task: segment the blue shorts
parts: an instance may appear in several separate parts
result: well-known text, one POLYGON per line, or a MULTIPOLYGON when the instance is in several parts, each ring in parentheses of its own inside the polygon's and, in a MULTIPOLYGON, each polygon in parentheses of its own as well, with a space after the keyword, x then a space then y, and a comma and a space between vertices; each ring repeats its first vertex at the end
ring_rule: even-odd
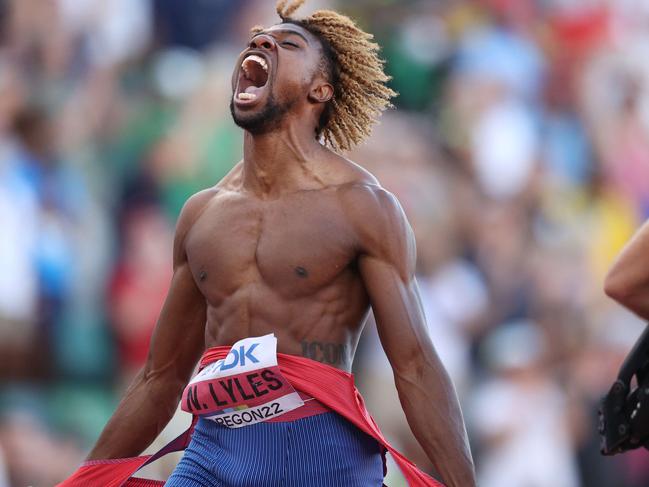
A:
POLYGON ((347 487, 362 486, 383 486, 384 468, 382 447, 372 438, 333 411, 289 422, 264 422, 239 428, 231 429, 209 420, 199 419, 191 441, 181 460, 165 485, 175 487, 295 486, 330 487, 334 485, 347 487))

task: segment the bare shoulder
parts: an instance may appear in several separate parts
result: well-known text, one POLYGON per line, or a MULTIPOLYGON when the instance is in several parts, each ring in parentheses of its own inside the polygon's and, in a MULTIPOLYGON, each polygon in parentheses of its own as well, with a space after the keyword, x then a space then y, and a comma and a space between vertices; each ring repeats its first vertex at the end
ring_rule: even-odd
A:
POLYGON ((392 261, 398 254, 410 260, 409 256, 414 254, 414 239, 411 227, 397 198, 390 192, 381 186, 377 180, 370 174, 371 178, 362 178, 340 185, 337 190, 344 212, 356 234, 360 251, 364 253, 388 258, 392 261))
POLYGON ((330 150, 322 165, 326 168, 323 175, 329 185, 334 186, 344 186, 352 184, 369 184, 379 186, 379 182, 375 176, 367 170, 358 164, 330 150))
POLYGON ((191 196, 185 203, 179 216, 176 227, 176 234, 181 233, 185 233, 192 225, 208 205, 211 200, 220 192, 218 186, 214 186, 200 191, 191 196))
POLYGON ((218 186, 214 186, 198 192, 191 196, 185 203, 177 220, 174 241, 173 257, 174 267, 186 260, 185 249, 184 243, 187 235, 194 224, 213 199, 218 195, 220 191, 218 186))
POLYGON ((241 176, 243 163, 239 162, 214 186, 200 191, 191 196, 184 204, 177 222, 176 233, 186 233, 189 229, 212 200, 222 192, 237 185, 241 176))
POLYGON ((397 210, 401 208, 395 196, 383 188, 375 176, 367 170, 358 164, 337 154, 332 152, 323 164, 326 168, 323 175, 329 188, 334 188, 346 214, 351 220, 362 224, 382 218, 386 210, 397 210))
POLYGON ((381 186, 379 182, 368 172, 369 178, 362 177, 340 185, 337 189, 339 199, 344 208, 346 214, 356 226, 380 226, 391 225, 405 219, 405 215, 396 196, 381 186))

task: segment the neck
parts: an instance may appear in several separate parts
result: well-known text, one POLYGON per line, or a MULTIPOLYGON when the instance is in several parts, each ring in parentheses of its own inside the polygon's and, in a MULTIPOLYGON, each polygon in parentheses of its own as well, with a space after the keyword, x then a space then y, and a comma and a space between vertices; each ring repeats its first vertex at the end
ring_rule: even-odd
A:
POLYGON ((256 194, 268 196, 286 191, 297 190, 309 175, 315 176, 310 169, 310 163, 319 152, 323 150, 322 145, 313 137, 313 132, 304 127, 282 127, 275 131, 254 135, 246 130, 244 134, 244 163, 243 168, 244 174, 243 185, 256 194))

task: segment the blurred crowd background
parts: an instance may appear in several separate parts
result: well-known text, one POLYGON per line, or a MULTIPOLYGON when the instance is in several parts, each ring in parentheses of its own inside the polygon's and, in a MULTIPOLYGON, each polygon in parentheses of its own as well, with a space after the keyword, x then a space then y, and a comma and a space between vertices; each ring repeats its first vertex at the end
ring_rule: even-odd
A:
MULTIPOLYGON (((644 449, 608 459, 599 456, 596 407, 644 324, 602 295, 602 279, 615 254, 649 213, 649 5, 644 0, 383 0, 331 1, 311 0, 302 11, 331 6, 351 15, 378 39, 399 96, 369 141, 348 156, 371 170, 402 201, 418 240, 418 281, 434 342, 458 389, 482 487, 636 487, 649 485, 649 456, 644 449)), ((242 135, 229 116, 230 73, 252 25, 277 23, 272 0, 0 0, 0 459, 0 486, 50 486, 73 471, 96 439, 124 389, 145 359, 148 341, 170 281, 172 231, 181 206, 190 194, 216 183, 241 157, 242 135)), ((428 471, 433 469, 410 434, 393 389, 392 375, 370 321, 359 348, 356 364, 357 381, 380 425, 395 444, 428 471)), ((182 429, 188 418, 177 416, 157 444, 182 429)), ((161 476, 174 467, 171 459, 152 468, 150 475, 161 476)), ((398 486, 401 481, 393 468, 387 483, 398 486)))

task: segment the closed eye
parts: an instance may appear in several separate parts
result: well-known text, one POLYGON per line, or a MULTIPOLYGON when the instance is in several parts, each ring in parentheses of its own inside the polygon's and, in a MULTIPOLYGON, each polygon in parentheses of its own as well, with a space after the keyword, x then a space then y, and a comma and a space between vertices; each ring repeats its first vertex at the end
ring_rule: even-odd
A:
POLYGON ((299 48, 299 45, 290 41, 284 41, 280 44, 285 45, 287 45, 295 48, 299 48))

